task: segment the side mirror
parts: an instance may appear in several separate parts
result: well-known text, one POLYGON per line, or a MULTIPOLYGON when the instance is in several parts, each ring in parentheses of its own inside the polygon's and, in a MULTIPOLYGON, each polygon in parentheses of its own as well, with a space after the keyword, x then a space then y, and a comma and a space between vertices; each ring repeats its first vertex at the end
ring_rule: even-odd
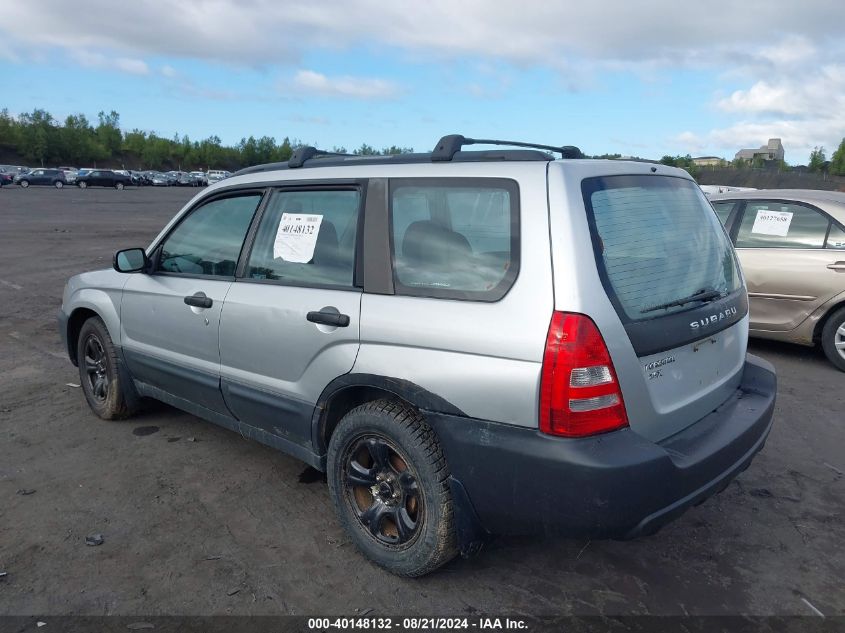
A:
POLYGON ((116 252, 113 258, 113 268, 117 271, 123 273, 131 273, 144 271, 149 266, 149 260, 143 248, 132 248, 126 249, 116 252))

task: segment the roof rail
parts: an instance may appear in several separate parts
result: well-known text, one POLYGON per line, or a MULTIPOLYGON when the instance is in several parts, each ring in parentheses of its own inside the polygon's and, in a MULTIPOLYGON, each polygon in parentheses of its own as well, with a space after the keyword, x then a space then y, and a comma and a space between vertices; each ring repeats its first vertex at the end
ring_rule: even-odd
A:
POLYGON ((464 145, 482 144, 491 145, 501 145, 539 149, 553 152, 560 153, 562 158, 584 158, 580 149, 574 146, 554 146, 516 141, 488 139, 477 139, 467 138, 461 135, 454 134, 445 136, 440 139, 431 154, 431 162, 451 161, 457 152, 461 150, 464 145))
POLYGON ((307 160, 317 157, 340 156, 350 156, 347 154, 320 150, 312 146, 302 146, 295 149, 288 161, 288 168, 301 168, 307 160))

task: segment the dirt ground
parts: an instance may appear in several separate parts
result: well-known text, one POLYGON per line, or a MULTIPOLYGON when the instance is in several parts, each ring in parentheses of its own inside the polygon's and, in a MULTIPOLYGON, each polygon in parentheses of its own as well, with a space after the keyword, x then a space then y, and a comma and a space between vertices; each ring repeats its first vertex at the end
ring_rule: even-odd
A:
POLYGON ((845 546, 845 378, 814 349, 754 341, 751 350, 776 364, 780 383, 774 430, 764 451, 726 491, 689 512, 654 536, 630 542, 512 538, 495 540, 475 559, 456 560, 437 573, 418 580, 399 580, 364 560, 343 535, 333 514, 325 484, 297 460, 164 405, 152 405, 132 420, 108 423, 93 417, 85 403, 77 372, 62 351, 55 324, 64 281, 77 272, 109 266, 115 249, 146 245, 196 189, 65 190, 4 188, 0 192, 0 573, 0 614, 85 615, 355 614, 372 608, 371 614, 780 614, 845 614, 845 546), (86 547, 85 538, 92 533, 103 534, 103 545, 86 547))

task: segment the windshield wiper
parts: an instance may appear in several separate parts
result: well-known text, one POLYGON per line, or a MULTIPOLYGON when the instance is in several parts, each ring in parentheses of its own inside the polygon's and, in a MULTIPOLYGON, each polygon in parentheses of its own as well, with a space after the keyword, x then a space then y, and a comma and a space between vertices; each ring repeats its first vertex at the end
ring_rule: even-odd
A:
POLYGON ((717 298, 723 297, 724 293, 715 289, 701 289, 690 295, 679 299, 650 307, 641 310, 641 313, 646 313, 662 309, 667 309, 671 307, 683 306, 694 301, 706 301, 717 298))

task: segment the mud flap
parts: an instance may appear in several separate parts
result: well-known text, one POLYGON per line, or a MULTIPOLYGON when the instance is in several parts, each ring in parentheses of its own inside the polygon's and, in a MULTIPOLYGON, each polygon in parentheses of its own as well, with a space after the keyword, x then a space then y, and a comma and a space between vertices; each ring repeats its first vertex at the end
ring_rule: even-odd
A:
POLYGON ((465 488, 460 481, 450 475, 449 482, 453 502, 454 522, 458 547, 462 558, 470 558, 479 553, 489 538, 489 534, 482 528, 465 488))

